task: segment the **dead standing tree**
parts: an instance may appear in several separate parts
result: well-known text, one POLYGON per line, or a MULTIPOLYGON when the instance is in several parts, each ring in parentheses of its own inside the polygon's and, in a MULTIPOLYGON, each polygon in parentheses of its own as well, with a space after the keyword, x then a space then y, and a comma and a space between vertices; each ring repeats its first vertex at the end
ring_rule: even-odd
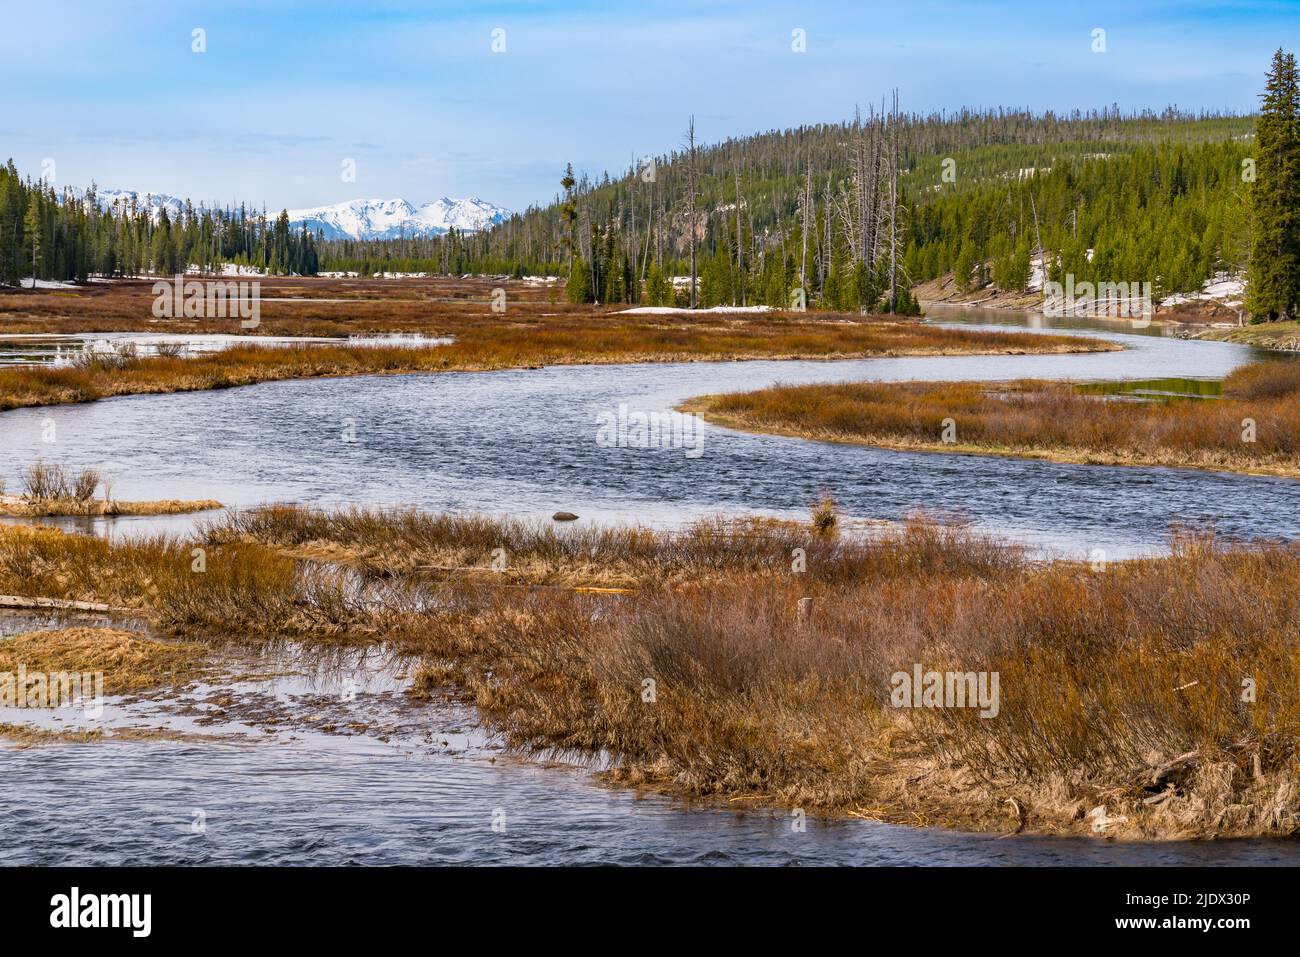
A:
POLYGON ((890 268, 890 314, 897 313, 897 256, 898 234, 898 177, 899 173, 898 136, 898 95, 896 87, 892 99, 890 119, 891 165, 890 268))
POLYGON ((800 265, 800 287, 805 298, 807 297, 807 282, 806 271, 808 239, 812 198, 812 181, 811 164, 810 159, 807 163, 805 185, 802 206, 802 243, 800 265))
POLYGON ((687 170, 688 186, 688 224, 691 266, 690 289, 690 309, 697 307, 697 261, 696 222, 697 174, 694 117, 690 115, 687 138, 688 152, 687 170))
POLYGON ((746 305, 743 228, 742 209, 743 202, 740 187, 739 159, 734 167, 736 197, 736 222, 737 272, 740 289, 740 303, 742 307, 746 305))

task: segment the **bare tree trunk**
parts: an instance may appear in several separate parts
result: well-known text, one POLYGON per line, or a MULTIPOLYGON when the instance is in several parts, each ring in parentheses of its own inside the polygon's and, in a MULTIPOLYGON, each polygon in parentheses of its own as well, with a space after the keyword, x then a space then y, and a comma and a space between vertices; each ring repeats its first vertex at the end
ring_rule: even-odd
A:
POLYGON ((824 203, 825 239, 820 266, 820 293, 824 298, 827 281, 830 273, 833 243, 832 238, 832 172, 828 170, 827 181, 827 186, 824 203))
POLYGON ((871 226, 869 256, 869 265, 874 269, 879 253, 881 212, 880 207, 883 200, 881 184, 881 160, 884 114, 882 101, 882 114, 877 118, 872 107, 871 130, 871 194, 869 204, 869 213, 871 220, 871 226))
POLYGON ((734 168, 736 191, 736 213, 738 281, 740 288, 740 297, 742 308, 746 303, 744 260, 743 220, 741 211, 742 203, 739 175, 739 165, 738 160, 734 168))
POLYGON ((694 118, 691 114, 688 131, 689 155, 688 173, 689 181, 689 225, 691 271, 690 294, 690 308, 695 309, 697 305, 697 259, 696 236, 696 151, 694 118))
POLYGON ((890 121, 891 152, 892 156, 891 185, 891 225, 890 252, 890 314, 897 312, 897 249, 898 231, 897 227, 898 211, 897 193, 898 189, 898 157, 897 122, 898 100, 897 89, 894 89, 890 121))
POLYGON ((809 218, 811 199, 811 166, 809 161, 806 170, 806 179, 802 214, 802 244, 800 266, 800 285, 807 297, 807 284, 806 269, 809 223, 809 218))
POLYGON ((1033 192, 1034 191, 1030 190, 1031 209, 1033 214, 1036 242, 1040 267, 1042 274, 1042 290, 1045 295, 1046 292, 1047 270, 1047 265, 1041 239, 1041 234, 1039 228, 1039 224, 1033 192))
POLYGON ((654 180, 652 179, 650 185, 651 186, 650 201, 648 207, 647 240, 645 254, 642 258, 641 273, 641 280, 644 282, 650 254, 650 247, 653 235, 654 190, 654 180))

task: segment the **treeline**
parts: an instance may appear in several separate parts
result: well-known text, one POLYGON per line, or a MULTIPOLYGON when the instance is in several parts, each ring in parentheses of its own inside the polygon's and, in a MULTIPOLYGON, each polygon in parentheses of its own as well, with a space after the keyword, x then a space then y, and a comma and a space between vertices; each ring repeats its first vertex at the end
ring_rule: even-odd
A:
POLYGON ((364 276, 382 273, 425 273, 447 275, 461 275, 468 273, 496 275, 509 274, 518 278, 530 273, 517 261, 484 252, 482 244, 474 241, 475 234, 450 228, 447 233, 434 237, 408 237, 384 240, 325 239, 318 235, 316 242, 322 272, 356 272, 364 276))
POLYGON ((102 205, 94 187, 82 195, 68 188, 58 193, 45 184, 22 179, 11 160, 0 171, 0 283, 18 285, 22 280, 85 281, 91 276, 120 277, 145 273, 172 275, 193 266, 204 272, 218 272, 228 263, 276 274, 316 274, 319 264, 315 240, 308 232, 292 230, 285 211, 274 219, 245 209, 209 209, 186 202, 174 219, 166 206, 140 205, 135 199, 102 205))
MULTIPOLYGON (((487 231, 379 241, 327 240, 247 209, 184 208, 178 216, 120 204, 104 210, 91 193, 80 197, 20 179, 12 164, 0 171, 0 281, 171 273, 190 265, 213 272, 226 262, 284 274, 332 271, 562 276, 573 301, 700 305, 732 304, 915 311, 912 286, 951 273, 963 289, 1025 290, 1039 255, 1055 280, 1070 272, 1080 281, 1151 282, 1157 297, 1198 288, 1217 271, 1244 268, 1252 254, 1250 224, 1265 193, 1250 184, 1242 162, 1251 158, 1255 117, 1174 111, 1122 115, 1117 109, 1062 115, 1003 110, 918 116, 881 104, 847 122, 800 127, 699 146, 692 123, 681 148, 596 180, 566 169, 552 203, 530 207, 487 231)), ((1287 148, 1273 182, 1285 183, 1288 168, 1300 175, 1300 151, 1287 148)), ((1300 240, 1279 247, 1300 264, 1300 240)))
POLYGON ((552 203, 531 208, 484 232, 378 244, 322 243, 322 268, 563 276, 574 301, 690 303, 691 285, 668 279, 696 274, 695 303, 790 305, 801 295, 812 305, 844 310, 882 308, 911 311, 910 286, 952 272, 962 288, 1025 289, 1036 257, 1042 255, 1052 279, 1071 271, 1079 281, 1151 281, 1157 295, 1196 290, 1219 269, 1241 269, 1249 256, 1249 200, 1241 161, 1250 155, 1254 117, 1176 111, 1122 115, 1117 108, 1066 116, 1002 110, 914 116, 881 105, 849 122, 775 131, 693 149, 693 129, 682 148, 596 180, 567 171, 552 203))

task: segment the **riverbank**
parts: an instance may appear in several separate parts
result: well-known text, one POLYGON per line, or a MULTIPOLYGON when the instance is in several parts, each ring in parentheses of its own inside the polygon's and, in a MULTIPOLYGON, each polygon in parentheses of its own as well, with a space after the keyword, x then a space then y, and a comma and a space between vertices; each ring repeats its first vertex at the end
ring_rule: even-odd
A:
POLYGON ((48 500, 34 500, 20 496, 0 494, 0 516, 25 518, 42 517, 115 517, 176 515, 223 508, 222 503, 214 500, 172 500, 138 501, 107 500, 98 498, 83 500, 69 498, 48 500))
POLYGON ((480 329, 477 335, 458 334, 453 343, 434 347, 364 346, 261 347, 252 344, 186 358, 171 356, 92 355, 71 367, 33 366, 0 370, 0 411, 23 407, 87 402, 112 396, 210 390, 278 380, 363 375, 493 370, 576 364, 609 364, 764 359, 833 359, 897 356, 1061 354, 1118 350, 1114 344, 1079 337, 945 329, 919 323, 877 319, 859 321, 779 320, 763 317, 722 323, 672 323, 610 319, 528 325, 503 322, 480 329))
POLYGON ((1025 380, 994 384, 965 382, 855 383, 778 386, 753 392, 702 396, 679 407, 728 428, 903 450, 1019 457, 1078 464, 1176 467, 1300 478, 1300 368, 1290 363, 1259 363, 1237 369, 1223 380, 1223 398, 1137 402, 1084 390, 1070 384, 1025 380))
MULTIPOLYGON (((1247 318, 1243 309, 1244 281, 1239 277, 1220 274, 1206 284, 1202 294, 1175 294, 1160 302, 1153 302, 1151 315, 1143 318, 1144 322, 1177 327, 1181 331, 1190 332, 1214 327, 1216 331, 1245 325, 1247 318)), ((923 307, 930 305, 972 307, 1021 312, 1042 313, 1044 302, 1041 262, 1034 260, 1032 280, 1024 291, 1004 291, 991 286, 963 291, 957 287, 954 274, 950 273, 914 286, 911 293, 923 307)), ((1134 319, 1117 317, 1112 320, 1117 324, 1131 324, 1134 319)), ((1106 316, 1089 316, 1094 319, 1105 320, 1106 316)))
POLYGON ((1020 549, 962 529, 919 520, 863 538, 838 533, 833 509, 814 526, 712 520, 671 535, 645 529, 537 526, 485 518, 357 509, 333 513, 281 506, 222 518, 193 541, 102 541, 40 529, 0 529, 0 591, 22 585, 43 595, 142 608, 162 637, 245 644, 291 639, 322 650, 383 642, 416 663, 415 696, 470 702, 515 750, 531 754, 608 755, 609 783, 790 814, 843 816, 988 831, 1170 838, 1293 833, 1300 821, 1295 743, 1300 726, 1299 602, 1288 584, 1300 570, 1300 553, 1280 546, 1232 547, 1205 535, 1183 536, 1170 557, 1096 566, 1030 561, 1020 549), (970 700, 952 701, 944 685, 903 702, 899 690, 917 673, 971 675, 970 700), (576 590, 593 568, 610 568, 630 591, 615 595, 576 590), (207 573, 193 574, 186 557, 194 546, 207 550, 207 573), (329 562, 302 559, 305 549, 332 556, 329 562))
POLYGON ((1260 348, 1288 352, 1300 352, 1300 321, 1289 321, 1245 325, 1239 328, 1227 329, 1210 329, 1204 330, 1190 337, 1214 341, 1233 342, 1260 348))

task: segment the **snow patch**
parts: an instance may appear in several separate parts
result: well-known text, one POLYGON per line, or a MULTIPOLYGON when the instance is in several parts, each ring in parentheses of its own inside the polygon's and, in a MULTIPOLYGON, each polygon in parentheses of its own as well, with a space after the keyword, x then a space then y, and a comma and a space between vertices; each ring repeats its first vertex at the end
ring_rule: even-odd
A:
POLYGON ((1245 291, 1245 278, 1243 274, 1233 274, 1226 272, 1217 272, 1213 277, 1205 282, 1200 293, 1194 294, 1180 293, 1169 296, 1161 302, 1161 306, 1168 307, 1191 301, 1215 301, 1231 307, 1243 305, 1245 291))
POLYGON ((742 313, 761 313, 773 311, 773 307, 766 305, 756 305, 754 306, 717 306, 709 308, 694 309, 662 306, 650 306, 636 307, 619 311, 615 314, 664 315, 671 314, 695 314, 708 313, 719 314, 742 313))

